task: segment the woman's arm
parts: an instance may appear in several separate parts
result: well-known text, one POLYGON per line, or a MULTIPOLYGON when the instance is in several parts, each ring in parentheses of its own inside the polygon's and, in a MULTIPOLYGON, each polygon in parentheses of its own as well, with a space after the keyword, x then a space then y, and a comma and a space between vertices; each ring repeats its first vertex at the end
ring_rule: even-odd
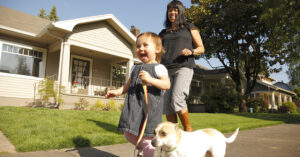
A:
POLYGON ((191 29, 191 33, 193 41, 194 45, 195 43, 196 48, 192 51, 195 51, 193 52, 189 49, 186 48, 181 51, 181 55, 188 56, 193 55, 198 56, 202 54, 204 54, 205 49, 204 48, 200 34, 198 30, 196 29, 191 29))
POLYGON ((199 55, 204 54, 205 50, 203 44, 202 39, 198 30, 196 29, 191 29, 191 33, 193 41, 196 47, 194 50, 194 55, 198 56, 199 55))

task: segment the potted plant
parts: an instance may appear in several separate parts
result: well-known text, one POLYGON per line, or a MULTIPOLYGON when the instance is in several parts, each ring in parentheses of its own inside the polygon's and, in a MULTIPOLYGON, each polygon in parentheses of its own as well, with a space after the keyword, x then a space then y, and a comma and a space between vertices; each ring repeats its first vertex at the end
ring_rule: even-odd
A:
POLYGON ((72 93, 78 93, 78 81, 73 81, 72 86, 72 93))

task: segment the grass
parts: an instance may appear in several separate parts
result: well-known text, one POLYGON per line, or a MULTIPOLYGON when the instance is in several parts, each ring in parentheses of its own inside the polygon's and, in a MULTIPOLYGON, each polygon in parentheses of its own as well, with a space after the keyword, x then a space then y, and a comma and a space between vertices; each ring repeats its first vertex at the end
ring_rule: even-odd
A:
MULTIPOLYGON (((61 110, 38 108, 8 107, 0 107, 0 129, 5 135, 15 146, 18 152, 36 151, 40 150, 57 149, 90 146, 96 146, 116 144, 127 142, 122 133, 117 131, 117 126, 121 112, 109 111, 104 112, 94 111, 61 110)), ((192 126, 194 130, 205 128, 215 128, 223 132, 230 132, 239 127, 243 130, 278 124, 300 122, 300 114, 220 114, 198 113, 191 113, 190 116, 192 126)))

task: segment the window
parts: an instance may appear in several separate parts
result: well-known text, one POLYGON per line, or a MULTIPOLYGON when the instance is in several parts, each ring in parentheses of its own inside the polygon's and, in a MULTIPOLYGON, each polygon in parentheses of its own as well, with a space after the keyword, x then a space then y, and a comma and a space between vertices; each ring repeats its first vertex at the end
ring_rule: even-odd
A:
POLYGON ((0 72, 15 74, 24 75, 28 76, 41 77, 43 61, 42 60, 43 56, 43 52, 38 51, 7 44, 2 44, 2 49, 0 53, 0 72))
POLYGON ((112 72, 112 81, 117 81, 121 83, 125 82, 126 74, 126 63, 120 63, 116 64, 113 64, 111 68, 112 72))

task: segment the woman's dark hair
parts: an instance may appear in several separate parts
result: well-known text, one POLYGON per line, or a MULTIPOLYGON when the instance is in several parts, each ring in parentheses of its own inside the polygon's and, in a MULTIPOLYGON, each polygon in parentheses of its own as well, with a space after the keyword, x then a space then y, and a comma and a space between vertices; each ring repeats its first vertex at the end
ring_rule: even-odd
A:
POLYGON ((168 28, 172 27, 172 23, 169 21, 168 14, 168 10, 174 8, 178 9, 178 16, 177 16, 175 21, 174 23, 177 29, 178 28, 179 28, 185 25, 186 24, 185 9, 184 5, 180 1, 176 0, 172 0, 167 6, 166 17, 166 21, 165 19, 164 25, 167 29, 168 28))

